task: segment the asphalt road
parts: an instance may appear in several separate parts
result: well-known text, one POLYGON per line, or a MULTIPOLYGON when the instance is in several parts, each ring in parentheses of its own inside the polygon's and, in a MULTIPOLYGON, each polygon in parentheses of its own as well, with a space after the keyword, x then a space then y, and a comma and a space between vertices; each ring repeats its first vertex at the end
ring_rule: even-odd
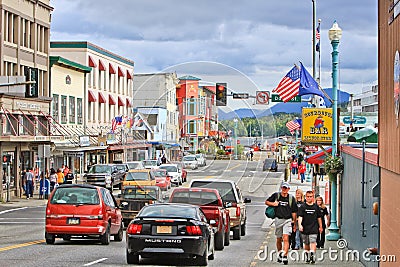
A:
MULTIPOLYGON (((55 245, 46 245, 44 239, 44 229, 45 205, 42 206, 23 208, 10 212, 0 213, 0 258, 1 266, 22 266, 26 267, 31 266, 117 266, 126 265, 125 240, 121 242, 112 242, 107 246, 100 245, 96 240, 73 240, 69 242, 58 238, 55 245)), ((236 181, 241 189, 243 196, 251 198, 252 202, 248 204, 247 234, 240 240, 231 240, 231 244, 222 251, 216 251, 215 260, 209 261, 209 266, 250 266, 265 237, 267 228, 262 228, 264 221, 264 199, 276 189, 282 173, 276 173, 262 172, 261 161, 233 161, 220 161, 208 162, 208 166, 188 171, 188 181, 194 178, 217 178, 230 179, 236 181)), ((140 262, 144 265, 171 266, 185 266, 190 264, 186 261, 176 260, 172 258, 159 258, 155 259, 145 259, 140 262)), ((188 186, 187 182, 182 186, 188 186)))

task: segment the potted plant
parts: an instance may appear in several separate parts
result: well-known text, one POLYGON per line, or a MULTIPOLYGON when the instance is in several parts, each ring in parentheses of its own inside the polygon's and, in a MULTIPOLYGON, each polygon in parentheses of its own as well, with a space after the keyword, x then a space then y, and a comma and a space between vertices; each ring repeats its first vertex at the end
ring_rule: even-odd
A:
POLYGON ((327 156, 324 163, 326 172, 328 173, 337 174, 335 173, 340 173, 343 171, 344 167, 344 165, 341 157, 335 156, 336 157, 331 156, 327 156))

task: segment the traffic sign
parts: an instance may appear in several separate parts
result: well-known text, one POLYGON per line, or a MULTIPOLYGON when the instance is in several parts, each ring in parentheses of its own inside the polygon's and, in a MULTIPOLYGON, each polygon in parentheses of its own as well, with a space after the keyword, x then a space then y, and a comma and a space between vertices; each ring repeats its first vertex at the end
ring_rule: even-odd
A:
POLYGON ((289 155, 296 155, 296 145, 294 144, 288 144, 288 148, 287 153, 289 155))
MULTIPOLYGON (((272 94, 271 97, 271 102, 283 102, 279 95, 277 94, 272 94)), ((289 102, 301 102, 301 97, 299 96, 295 96, 295 97, 288 101, 289 102)))
POLYGON ((259 104, 269 104, 269 98, 270 100, 269 93, 268 91, 257 91, 256 94, 256 103, 259 104))
MULTIPOLYGON (((356 124, 366 124, 367 121, 366 117, 362 116, 354 116, 353 119, 353 123, 356 124)), ((343 123, 347 124, 351 124, 352 122, 351 117, 349 116, 347 116, 343 118, 343 123)))
POLYGON ((249 98, 249 94, 247 93, 233 93, 233 99, 247 99, 249 98))

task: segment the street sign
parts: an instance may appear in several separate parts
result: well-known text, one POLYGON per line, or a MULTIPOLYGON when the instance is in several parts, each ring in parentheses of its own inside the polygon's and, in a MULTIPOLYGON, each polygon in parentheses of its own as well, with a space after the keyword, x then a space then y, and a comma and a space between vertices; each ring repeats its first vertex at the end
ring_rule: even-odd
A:
POLYGON ((247 99, 249 98, 249 94, 247 93, 233 93, 233 99, 247 99))
POLYGON ((259 104, 269 104, 269 98, 270 100, 269 93, 268 91, 257 91, 256 94, 256 103, 259 104))
MULTIPOLYGON (((353 123, 356 124, 366 124, 367 120, 366 117, 362 116, 354 116, 353 119, 353 123)), ((349 116, 347 116, 343 118, 343 123, 347 124, 351 124, 351 117, 349 116)))
POLYGON ((289 155, 296 155, 296 145, 294 144, 288 144, 288 148, 287 153, 289 155))
MULTIPOLYGON (((271 97, 271 102, 283 102, 279 95, 277 94, 272 94, 271 97)), ((301 97, 299 96, 295 96, 295 97, 288 101, 289 102, 301 102, 301 97)))

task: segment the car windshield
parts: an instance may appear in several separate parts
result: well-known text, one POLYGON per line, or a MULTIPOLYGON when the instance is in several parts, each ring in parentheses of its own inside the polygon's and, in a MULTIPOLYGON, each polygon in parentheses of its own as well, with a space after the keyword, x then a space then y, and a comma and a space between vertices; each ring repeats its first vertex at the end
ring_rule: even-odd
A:
POLYGON ((128 172, 125 179, 126 181, 143 180, 149 180, 149 173, 147 172, 128 172))
POLYGON ((140 163, 138 162, 129 162, 131 163, 127 163, 127 164, 129 168, 130 169, 134 169, 138 168, 140 163))
POLYGON ((166 170, 155 170, 157 171, 153 171, 154 176, 157 177, 164 177, 168 175, 166 170))
POLYGON ((164 169, 168 171, 169 172, 178 172, 177 167, 175 166, 165 166, 162 165, 158 168, 163 169, 164 169))
POLYGON ((98 194, 97 189, 93 188, 70 187, 64 188, 61 187, 56 189, 56 190, 50 201, 51 204, 80 204, 97 205, 100 203, 98 194))
POLYGON ((218 205, 218 198, 216 194, 212 192, 196 191, 185 191, 181 192, 177 191, 178 192, 174 192, 173 196, 170 202, 175 203, 185 203, 199 205, 218 205))
POLYGON ((157 161, 155 160, 144 160, 143 163, 145 166, 157 166, 157 161))
POLYGON ((142 209, 138 215, 138 217, 158 217, 167 218, 169 217, 176 218, 197 219, 197 215, 196 208, 194 207, 185 206, 177 205, 178 206, 170 205, 153 205, 151 206, 146 206, 142 209))
POLYGON ((123 197, 126 199, 150 199, 157 200, 157 192, 155 188, 138 188, 140 187, 130 188, 125 188, 125 189, 123 193, 123 197))
POLYGON ((184 156, 183 159, 183 161, 196 161, 196 156, 184 156))
POLYGON ((202 157, 202 156, 203 155, 199 154, 194 155, 197 157, 195 158, 199 158, 198 159, 202 157))
POLYGON ((221 197, 224 202, 237 202, 235 195, 233 191, 232 186, 230 183, 216 182, 198 181, 194 181, 191 187, 196 187, 211 188, 216 189, 218 190, 221 197))
POLYGON ((88 173, 106 173, 111 174, 111 166, 105 165, 94 165, 96 166, 92 166, 89 170, 88 173))
POLYGON ((124 165, 116 165, 117 170, 121 170, 126 171, 126 166, 124 165))

